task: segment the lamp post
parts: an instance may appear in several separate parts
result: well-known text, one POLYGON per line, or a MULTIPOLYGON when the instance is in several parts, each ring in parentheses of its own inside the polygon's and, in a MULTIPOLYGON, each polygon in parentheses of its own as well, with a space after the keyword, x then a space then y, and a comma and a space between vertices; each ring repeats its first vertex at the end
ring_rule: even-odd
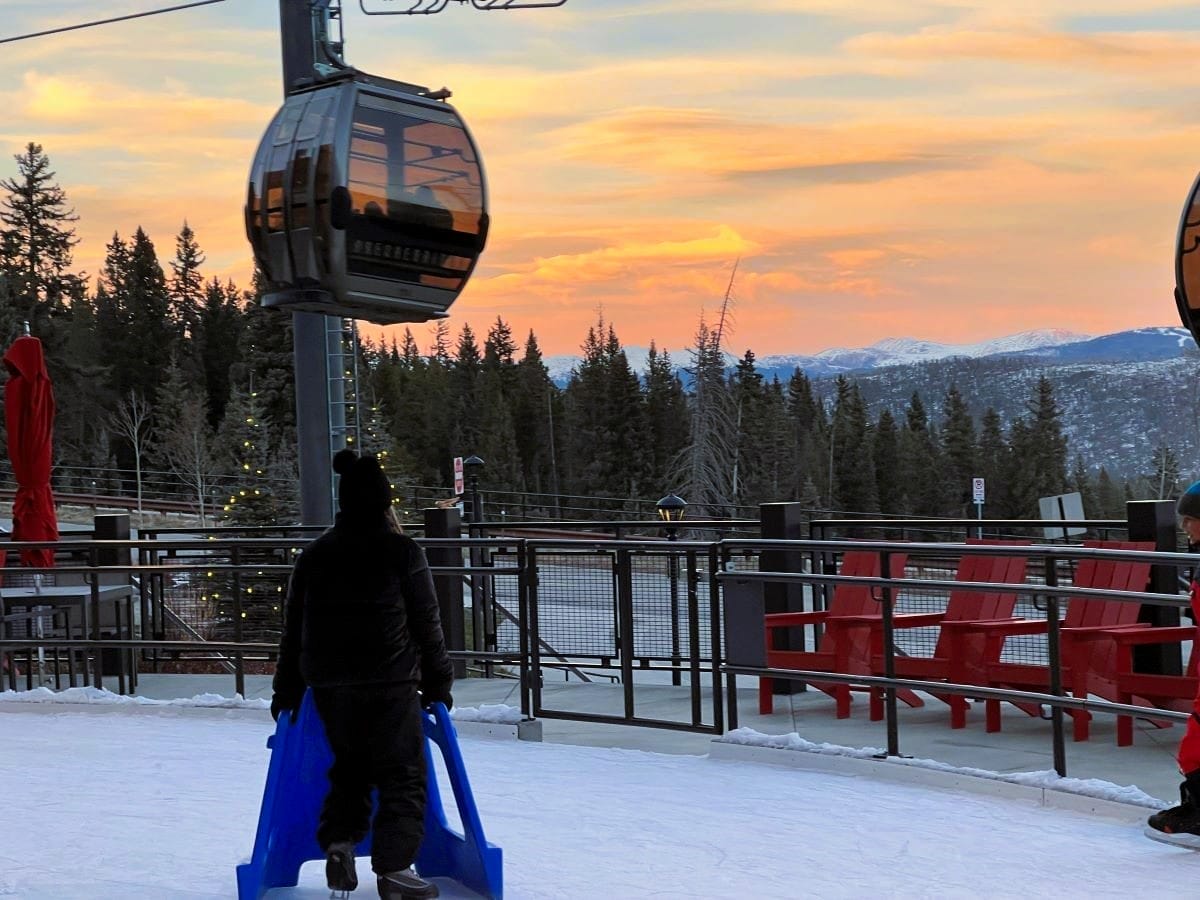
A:
POLYGON ((478 489, 480 473, 486 462, 475 454, 463 460, 463 467, 467 482, 467 490, 470 496, 469 516, 471 525, 478 525, 483 520, 483 507, 482 498, 478 489))
MULTIPOLYGON (((678 564, 677 555, 672 547, 669 551, 669 565, 672 665, 672 684, 678 687, 681 683, 680 636, 678 609, 678 564)), ((683 517, 687 502, 672 492, 660 499, 656 504, 656 512, 665 525, 669 543, 676 542, 678 525, 683 517)))
MULTIPOLYGON (((483 576, 472 573, 470 577, 472 604, 473 638, 474 649, 494 650, 496 638, 494 611, 488 601, 488 580, 483 576)), ((479 476, 486 462, 477 455, 472 455, 463 460, 463 466, 469 503, 464 505, 469 511, 468 537, 484 537, 479 527, 483 520, 483 503, 479 488, 479 476)), ((471 568, 482 567, 488 563, 486 549, 471 546, 468 553, 471 568)), ((491 666, 489 662, 484 668, 490 678, 491 666)))

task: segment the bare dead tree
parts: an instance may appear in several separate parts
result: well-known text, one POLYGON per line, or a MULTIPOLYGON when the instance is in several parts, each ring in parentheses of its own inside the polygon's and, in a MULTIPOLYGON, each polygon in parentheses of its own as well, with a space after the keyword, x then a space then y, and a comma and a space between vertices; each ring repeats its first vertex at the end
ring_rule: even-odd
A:
POLYGON ((698 513, 716 516, 729 514, 734 501, 734 474, 737 463, 738 432, 733 399, 726 380, 722 337, 730 328, 734 278, 737 267, 736 261, 721 306, 717 328, 712 331, 702 317, 697 333, 695 346, 690 350, 693 365, 688 369, 693 379, 692 413, 690 441, 677 457, 674 465, 681 491, 698 513))
POLYGON ((170 469, 197 497, 201 523, 205 520, 207 498, 220 470, 213 434, 209 426, 206 403, 201 397, 195 395, 182 398, 168 424, 160 430, 158 445, 170 469))
POLYGON ((149 403, 141 394, 131 389, 127 395, 118 403, 116 409, 106 417, 106 425, 114 433, 128 441, 134 453, 138 521, 139 527, 143 520, 143 493, 142 460, 150 445, 152 438, 152 411, 149 403))

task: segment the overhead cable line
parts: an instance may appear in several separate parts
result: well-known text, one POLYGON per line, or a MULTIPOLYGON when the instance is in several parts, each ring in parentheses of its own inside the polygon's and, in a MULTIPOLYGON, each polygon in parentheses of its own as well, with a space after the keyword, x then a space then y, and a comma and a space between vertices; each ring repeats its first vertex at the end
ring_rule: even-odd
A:
POLYGON ((166 13, 223 2, 226 0, 197 0, 189 3, 137 13, 53 29, 5 38, 0 38, 0 44, 8 43, 103 25, 166 13))

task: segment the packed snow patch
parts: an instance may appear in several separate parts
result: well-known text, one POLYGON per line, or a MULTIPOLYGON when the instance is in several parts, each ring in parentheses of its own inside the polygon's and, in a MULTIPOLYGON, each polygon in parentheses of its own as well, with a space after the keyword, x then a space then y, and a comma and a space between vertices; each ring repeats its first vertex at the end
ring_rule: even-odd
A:
MULTIPOLYGON (((970 767, 953 766, 936 760, 905 757, 889 757, 886 762, 893 765, 912 767, 1070 793, 1089 798, 1157 809, 1170 805, 1145 793, 1135 786, 1122 786, 1098 779, 1079 779, 1059 776, 1055 771, 1043 771, 1019 773, 1002 773, 970 767)), ((714 740, 718 742, 859 759, 878 759, 887 753, 883 748, 854 748, 825 743, 815 743, 800 737, 797 732, 781 735, 768 735, 743 726, 714 740)))

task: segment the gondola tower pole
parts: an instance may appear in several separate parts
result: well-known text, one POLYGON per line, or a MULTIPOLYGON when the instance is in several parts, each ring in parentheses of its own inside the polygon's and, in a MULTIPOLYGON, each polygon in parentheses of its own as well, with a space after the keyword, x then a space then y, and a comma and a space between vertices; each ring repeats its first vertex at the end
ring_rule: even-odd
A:
MULTIPOLYGON (((330 359, 327 344, 325 317, 317 313, 293 312, 294 372, 301 525, 329 525, 333 516, 333 499, 331 459, 334 452, 329 387, 331 382, 330 359)), ((285 98, 296 86, 313 81, 318 61, 316 54, 316 27, 328 15, 329 0, 280 0, 280 13, 283 83, 285 98)))

